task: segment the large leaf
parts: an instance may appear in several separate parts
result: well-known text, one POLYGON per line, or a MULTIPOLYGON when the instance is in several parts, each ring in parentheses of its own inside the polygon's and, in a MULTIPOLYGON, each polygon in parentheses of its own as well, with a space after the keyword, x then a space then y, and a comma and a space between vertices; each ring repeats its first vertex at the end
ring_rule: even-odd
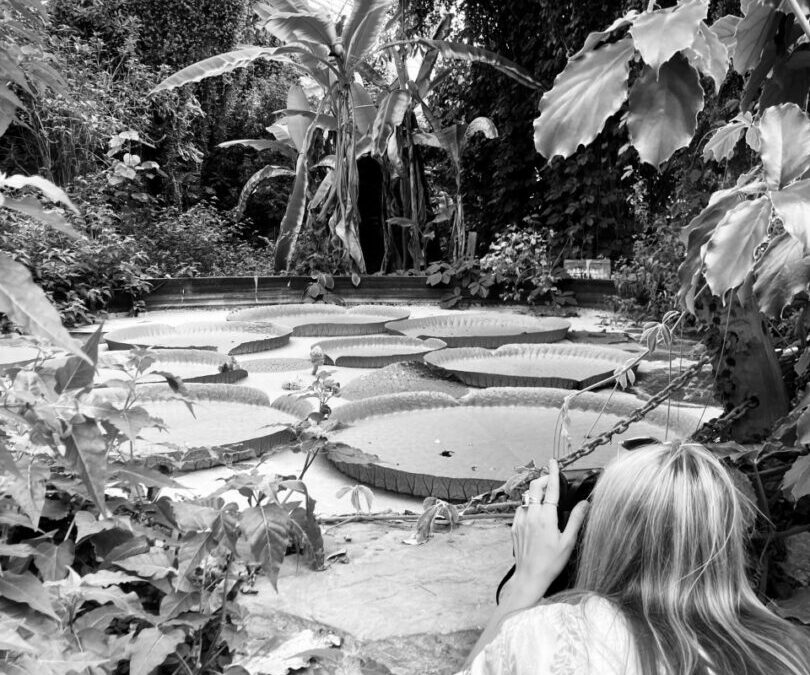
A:
POLYGON ((247 543, 253 562, 260 564, 275 588, 279 570, 284 558, 289 540, 288 532, 290 524, 289 514, 285 510, 274 504, 267 504, 246 509, 240 515, 241 536, 247 543))
POLYGON ((50 469, 38 461, 25 457, 15 461, 13 457, 9 454, 0 465, 5 475, 6 482, 4 488, 14 499, 19 507, 29 518, 34 527, 38 526, 45 502, 46 492, 46 482, 50 475, 50 469))
POLYGON ((54 202, 64 205, 76 214, 80 213, 78 209, 63 190, 55 185, 51 182, 39 176, 28 176, 18 175, 6 176, 0 173, 0 187, 15 189, 33 188, 42 193, 45 197, 54 202))
POLYGON ((278 272, 289 268, 292 256, 303 221, 306 208, 306 195, 308 179, 306 160, 306 154, 302 153, 299 157, 297 163, 295 180, 280 227, 274 255, 274 270, 278 272))
POLYGON ((731 159, 737 144, 747 129, 751 127, 753 121, 750 113, 739 113, 730 121, 715 131, 704 148, 703 157, 704 161, 713 160, 719 162, 731 159))
POLYGON ((742 18, 734 15, 726 15, 716 20, 710 27, 717 37, 726 47, 730 55, 734 53, 736 42, 736 33, 737 27, 742 18))
POLYGON ((79 424, 73 424, 70 432, 64 440, 65 446, 65 459, 70 469, 80 477, 91 497, 102 514, 107 515, 104 493, 107 471, 106 442, 95 421, 87 421, 79 424))
POLYGON ((58 619, 47 590, 37 578, 28 571, 21 574, 14 574, 6 571, 0 579, 0 596, 16 602, 25 604, 40 613, 51 618, 58 619))
POLYGON ((24 333, 48 340, 56 346, 89 361, 88 357, 82 352, 78 343, 68 333, 63 326, 58 313, 39 286, 35 284, 28 269, 4 253, 0 252, 0 312, 5 313, 12 321, 20 326, 24 333))
POLYGON ((766 179, 770 187, 779 189, 804 174, 810 167, 810 120, 800 107, 792 103, 767 108, 760 118, 758 126, 761 141, 760 152, 766 179))
MULTIPOLYGON (((287 116, 287 124, 288 130, 296 150, 300 153, 304 152, 307 132, 310 125, 310 121, 306 115, 301 114, 287 116)), ((309 111, 310 107, 309 102, 302 87, 296 84, 292 84, 289 89, 287 96, 287 108, 302 111, 309 111)))
POLYGON ((728 212, 719 223, 711 238, 704 248, 705 277, 710 289, 714 295, 722 296, 726 291, 740 285, 753 268, 755 251, 766 237, 772 209, 770 201, 766 196, 743 202, 728 212))
POLYGON ((521 84, 536 89, 541 86, 526 69, 506 58, 488 50, 459 43, 440 40, 431 40, 422 38, 415 41, 428 48, 437 50, 442 57, 449 59, 474 63, 484 63, 491 66, 500 72, 510 77, 521 84))
POLYGON ((588 145, 595 139, 609 117, 617 112, 627 97, 627 81, 629 73, 629 62, 634 53, 633 41, 629 37, 586 53, 579 58, 570 60, 563 71, 556 78, 552 89, 544 94, 540 102, 540 115, 534 122, 534 140, 537 151, 549 160, 557 155, 567 158, 573 154, 580 145, 588 145))
POLYGON ((719 94, 720 89, 727 75, 729 66, 729 53, 727 48, 714 31, 702 22, 691 46, 684 52, 692 65, 699 71, 713 80, 715 87, 715 93, 719 94))
POLYGON ((74 552, 75 546, 72 540, 66 540, 57 545, 51 541, 40 542, 36 547, 35 561, 40 574, 45 581, 60 581, 68 575, 68 568, 74 563, 74 552))
POLYGON ((686 0, 673 7, 640 14, 635 20, 630 28, 630 33, 637 49, 646 64, 656 72, 659 68, 678 52, 691 47, 695 41, 700 25, 707 17, 709 4, 707 0, 686 0))
POLYGON ((743 75, 757 66, 767 43, 773 38, 782 14, 775 11, 773 4, 754 2, 749 5, 747 14, 737 23, 734 35, 735 44, 732 59, 733 66, 736 72, 743 75))
POLYGON ((60 394, 64 391, 82 389, 92 384, 95 374, 95 365, 98 360, 98 348, 102 334, 102 326, 99 327, 82 347, 82 351, 87 358, 81 358, 77 356, 70 356, 63 365, 55 371, 55 391, 60 394))
POLYGON ((372 129, 373 154, 380 157, 385 153, 389 139, 397 127, 401 124, 410 104, 410 94, 403 89, 396 89, 385 96, 379 106, 372 129))
POLYGON ((367 134, 371 129, 376 118, 377 108, 367 90, 359 82, 352 82, 351 87, 355 125, 361 134, 367 134))
POLYGON ((810 180, 801 180, 781 190, 775 190, 770 193, 771 200, 776 214, 781 219, 786 232, 801 244, 801 250, 803 254, 810 251, 810 206, 810 180))
POLYGON ((807 292, 810 281, 810 256, 806 256, 802 242, 783 232, 772 240, 763 254, 757 261, 754 270, 756 279, 754 283, 753 290, 761 311, 768 316, 776 318, 780 317, 784 309, 790 305, 798 294, 807 292))
POLYGON ((697 125, 697 115, 704 106, 703 90, 697 73, 682 56, 677 55, 661 66, 657 74, 652 68, 646 67, 631 89, 629 96, 629 112, 627 124, 631 143, 637 150, 642 161, 657 167, 670 158, 675 151, 689 145, 697 125))
POLYGON ((241 191, 235 210, 236 217, 240 218, 244 215, 249 199, 261 183, 274 178, 282 176, 294 176, 295 172, 287 167, 283 167, 268 165, 255 173, 247 180, 241 191))
POLYGON ((345 58, 350 67, 365 56, 375 44, 383 29, 386 19, 386 15, 392 4, 392 0, 354 0, 351 14, 345 24, 342 35, 345 52, 345 58))
POLYGON ((601 47, 604 43, 609 42, 615 31, 619 31, 632 25, 639 13, 635 10, 631 10, 625 15, 617 19, 603 31, 598 31, 589 33, 584 42, 580 50, 570 57, 571 60, 580 58, 586 53, 601 47))
POLYGON ((56 210, 47 208, 36 198, 30 195, 25 196, 21 198, 12 198, 0 194, 0 206, 17 212, 36 219, 48 226, 74 239, 78 239, 82 237, 68 222, 64 216, 56 210))
POLYGON ((290 62, 284 51, 275 48, 251 46, 214 56, 197 62, 184 68, 166 79, 156 86, 149 94, 154 94, 158 92, 175 88, 211 77, 222 75, 247 66, 260 59, 290 62))
POLYGON ((129 663, 129 671, 131 675, 148 675, 164 663, 167 657, 176 652, 177 646, 185 640, 185 632, 179 628, 164 632, 157 628, 145 628, 139 632, 126 651, 130 658, 129 663))
MULTIPOLYGON (((782 487, 793 501, 797 501, 802 497, 810 494, 810 455, 805 455, 796 459, 792 466, 785 474, 783 480, 782 487)), ((804 415, 809 414, 805 411, 804 415)))
POLYGON ((338 41, 334 25, 316 14, 299 12, 275 12, 271 16, 265 27, 274 35, 284 42, 294 42, 311 43, 324 47, 331 51, 338 41))

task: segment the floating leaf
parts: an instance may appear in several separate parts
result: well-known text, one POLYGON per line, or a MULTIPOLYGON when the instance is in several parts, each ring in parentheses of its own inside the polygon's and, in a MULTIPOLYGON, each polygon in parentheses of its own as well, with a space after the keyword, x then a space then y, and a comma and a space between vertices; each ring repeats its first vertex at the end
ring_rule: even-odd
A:
POLYGON ((697 73, 682 56, 677 55, 663 65, 657 73, 650 67, 645 68, 630 90, 629 99, 629 112, 627 124, 631 143, 637 150, 642 161, 657 167, 670 158, 676 150, 688 146, 691 141, 697 126, 697 115, 704 106, 703 90, 697 73))
POLYGON ((595 139, 609 117, 617 112, 627 97, 627 81, 629 74, 629 62, 634 52, 632 40, 628 37, 587 53, 575 60, 570 60, 563 71, 556 78, 552 89, 544 94, 540 103, 540 115, 534 122, 534 140, 537 151, 549 160, 557 155, 567 158, 573 154, 581 144, 587 145, 595 139))
POLYGON ((707 18, 709 4, 707 0, 686 0, 672 7, 641 13, 635 20, 630 28, 630 33, 636 47, 644 61, 653 71, 657 70, 677 53, 692 46, 702 22, 707 18))
POLYGON ((753 289, 761 311, 768 316, 778 318, 786 307, 790 305, 798 294, 807 292, 810 281, 810 257, 806 255, 804 247, 801 242, 784 232, 773 239, 754 267, 755 279, 753 289))
POLYGON ((713 160, 719 162, 731 159, 738 143, 747 129, 751 127, 753 120, 749 111, 737 115, 730 121, 715 131, 704 148, 703 157, 704 161, 713 160))
POLYGON ((48 340, 58 347, 89 361, 88 357, 82 352, 80 346, 68 333, 63 326, 59 315, 40 287, 35 284, 28 269, 4 253, 0 252, 0 312, 7 314, 11 321, 19 325, 25 333, 48 340))
POLYGON ((705 277, 710 289, 714 295, 722 296, 729 289, 738 287, 750 272, 753 265, 755 251, 765 238, 770 220, 772 206, 766 196, 743 202, 728 212, 719 223, 704 249, 705 277))
POLYGON ((758 125, 761 142, 760 154, 762 159, 766 180, 771 188, 780 188, 803 175, 810 167, 810 120, 800 107, 793 103, 788 103, 768 108, 763 112, 758 125))

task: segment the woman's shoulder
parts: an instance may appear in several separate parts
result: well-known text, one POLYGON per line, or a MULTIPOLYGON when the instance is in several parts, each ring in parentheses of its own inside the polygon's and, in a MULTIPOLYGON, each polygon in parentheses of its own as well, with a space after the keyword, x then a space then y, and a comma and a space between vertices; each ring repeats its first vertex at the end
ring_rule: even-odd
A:
POLYGON ((511 653, 516 673, 520 673, 522 663, 540 660, 545 668, 528 672, 544 672, 550 675, 619 674, 632 673, 631 638, 626 622, 618 608, 604 598, 587 595, 576 602, 564 601, 548 602, 523 611, 508 618, 502 625, 501 632, 506 642, 505 648, 511 653))

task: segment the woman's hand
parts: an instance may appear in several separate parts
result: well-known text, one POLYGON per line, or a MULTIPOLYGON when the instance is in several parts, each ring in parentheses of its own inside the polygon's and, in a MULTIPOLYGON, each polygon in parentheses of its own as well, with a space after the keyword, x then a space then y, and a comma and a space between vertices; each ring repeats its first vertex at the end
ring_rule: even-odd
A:
POLYGON ((550 585, 563 569, 575 546, 578 532, 587 513, 588 503, 583 501, 577 504, 570 514, 566 528, 560 533, 558 520, 559 482, 559 467, 556 460, 550 459, 549 464, 549 474, 532 481, 527 494, 530 503, 517 509, 512 529, 512 535, 516 564, 516 572, 510 583, 510 598, 533 605, 543 596, 550 585))

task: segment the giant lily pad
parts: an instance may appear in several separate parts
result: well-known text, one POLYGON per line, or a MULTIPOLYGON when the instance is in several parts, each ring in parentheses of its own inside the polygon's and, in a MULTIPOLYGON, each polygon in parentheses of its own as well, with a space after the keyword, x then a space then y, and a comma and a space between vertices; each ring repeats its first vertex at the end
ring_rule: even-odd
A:
POLYGON ((534 317, 525 315, 494 313, 476 313, 458 314, 454 313, 417 319, 389 322, 385 327, 392 333, 425 339, 436 338, 441 340, 451 347, 474 347, 495 348, 508 343, 543 343, 559 341, 565 337, 570 327, 570 322, 554 317, 534 317))
POLYGON ((354 401, 397 393, 424 391, 444 393, 458 399, 471 391, 468 387, 449 377, 444 377, 422 362, 411 361, 394 363, 351 380, 341 387, 340 398, 347 401, 354 401))
POLYGON ((421 340, 416 338, 387 335, 383 336, 337 339, 321 341, 315 345, 323 350, 326 364, 346 367, 377 368, 403 361, 422 360, 424 355, 447 346, 440 340, 435 339, 421 340))
POLYGON ((581 389, 610 378, 616 368, 624 364, 629 357, 625 351, 581 345, 530 345, 512 344, 489 350, 481 348, 455 348, 429 354, 424 358, 427 363, 457 377, 462 381, 473 386, 484 387, 498 386, 549 387, 568 389, 581 389))
POLYGON ((410 315, 407 308, 379 305, 361 305, 349 308, 326 304, 289 304, 259 307, 237 310, 227 316, 228 321, 275 322, 292 327, 294 336, 315 337, 366 335, 385 332, 385 324, 391 321, 405 319, 410 315))
POLYGON ((244 322, 192 322, 177 326, 156 323, 140 325, 108 332, 104 339, 111 350, 139 347, 174 349, 199 349, 217 351, 232 355, 250 353, 274 349, 287 343, 292 332, 288 327, 267 322, 260 324, 255 324, 244 322))
MULTIPOLYGON (((288 407, 284 410, 272 407, 266 393, 254 388, 221 384, 187 384, 187 397, 192 409, 166 384, 139 386, 134 406, 142 408, 150 415, 162 421, 167 430, 162 431, 154 427, 143 428, 134 444, 134 451, 137 456, 146 457, 148 463, 174 465, 181 470, 196 470, 223 463, 243 460, 262 455, 294 437, 289 427, 308 413, 303 401, 299 412, 288 407)), ((121 407, 127 398, 128 390, 121 388, 100 388, 91 393, 89 403, 95 404, 111 403, 117 407, 121 407)), ((114 424, 121 425, 124 416, 114 424)))
POLYGON ((17 338, 0 338, 0 368, 11 366, 23 366, 35 360, 40 354, 40 350, 29 341, 17 338))
MULTIPOLYGON (((543 388, 494 388, 471 393, 458 400, 444 394, 425 392, 395 394, 357 401, 335 409, 331 418, 341 424, 333 434, 328 456, 340 470, 358 481, 401 493, 455 500, 467 499, 501 484, 514 473, 515 468, 533 460, 539 465, 545 464, 553 454, 560 409, 568 391, 543 388)), ((571 406, 569 432, 574 449, 585 440, 608 429, 644 403, 630 394, 589 393, 577 395, 571 406)), ((689 435, 699 423, 700 409, 672 409, 668 418, 666 409, 659 408, 608 444, 572 465, 572 469, 599 468, 619 452, 618 441, 626 437, 647 436, 665 440, 689 435)))
MULTIPOLYGON (((164 377, 158 373, 169 373, 181 378, 185 383, 232 383, 247 377, 247 371, 240 367, 231 356, 205 350, 167 349, 156 349, 150 351, 154 361, 139 380, 142 384, 165 382, 164 377)), ((126 351, 109 351, 99 357, 99 368, 97 378, 102 382, 122 378, 121 367, 125 367, 130 356, 126 351)))

